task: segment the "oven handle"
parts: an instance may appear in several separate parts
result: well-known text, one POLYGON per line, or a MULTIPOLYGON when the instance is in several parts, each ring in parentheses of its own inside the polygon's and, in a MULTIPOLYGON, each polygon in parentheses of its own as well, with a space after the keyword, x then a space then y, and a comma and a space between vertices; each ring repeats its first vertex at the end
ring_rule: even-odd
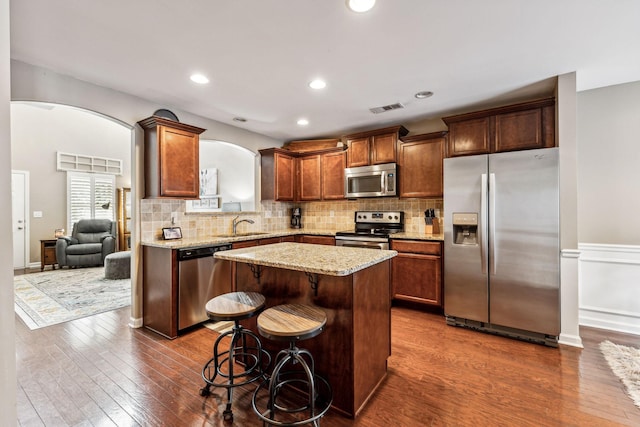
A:
POLYGON ((388 239, 384 238, 369 237, 353 236, 340 236, 338 235, 335 237, 336 241, 354 241, 359 242, 380 243, 388 243, 388 239))
POLYGON ((363 241, 345 240, 341 240, 337 239, 336 242, 336 246, 359 248, 370 249, 389 250, 389 242, 371 242, 363 241))

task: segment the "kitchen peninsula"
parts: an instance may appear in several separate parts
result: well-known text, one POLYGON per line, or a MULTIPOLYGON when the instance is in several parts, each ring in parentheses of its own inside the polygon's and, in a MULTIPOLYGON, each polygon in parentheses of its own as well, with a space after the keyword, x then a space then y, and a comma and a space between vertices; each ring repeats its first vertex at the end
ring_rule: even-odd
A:
MULTIPOLYGON (((308 349, 314 356, 317 372, 328 380, 333 390, 333 408, 348 416, 355 417, 385 377, 387 369, 387 359, 390 354, 390 261, 398 252, 392 251, 293 243, 278 243, 215 253, 215 258, 232 261, 233 283, 234 290, 260 292, 266 297, 267 307, 285 303, 299 303, 317 306, 325 311, 328 319, 325 331, 317 337, 300 342, 300 347, 308 349)), ((281 349, 280 345, 264 339, 263 344, 268 350, 274 353, 281 349)), ((245 326, 255 330, 255 318, 246 320, 245 326)))

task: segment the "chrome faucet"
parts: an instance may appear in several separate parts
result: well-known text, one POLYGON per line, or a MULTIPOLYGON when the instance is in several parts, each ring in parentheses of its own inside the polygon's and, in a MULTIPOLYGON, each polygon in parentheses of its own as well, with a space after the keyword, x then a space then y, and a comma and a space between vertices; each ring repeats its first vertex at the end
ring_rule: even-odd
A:
POLYGON ((246 219, 238 220, 239 216, 237 216, 233 219, 232 224, 232 234, 235 235, 237 230, 237 226, 239 223, 246 222, 252 224, 254 223, 254 221, 249 219, 246 219))

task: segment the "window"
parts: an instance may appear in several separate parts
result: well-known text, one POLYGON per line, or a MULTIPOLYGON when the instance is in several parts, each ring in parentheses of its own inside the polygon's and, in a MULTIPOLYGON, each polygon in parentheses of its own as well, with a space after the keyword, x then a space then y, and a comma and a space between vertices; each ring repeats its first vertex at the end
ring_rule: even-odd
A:
POLYGON ((68 210, 67 214, 69 230, 70 235, 74 223, 81 219, 88 219, 93 218, 114 220, 115 204, 115 175, 109 175, 97 174, 91 173, 67 172, 67 202, 68 210))

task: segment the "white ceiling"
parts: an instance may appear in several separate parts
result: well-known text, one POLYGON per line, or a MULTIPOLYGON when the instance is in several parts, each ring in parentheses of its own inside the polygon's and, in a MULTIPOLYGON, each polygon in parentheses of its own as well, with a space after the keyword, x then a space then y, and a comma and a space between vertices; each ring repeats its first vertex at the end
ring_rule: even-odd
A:
POLYGON ((578 91, 640 80, 640 0, 378 0, 374 10, 360 15, 346 9, 344 0, 100 0, 11 0, 11 58, 157 102, 166 108, 182 110, 284 140, 336 136, 352 131, 433 118, 493 104, 552 94, 555 76, 576 71, 578 91), (407 108, 374 115, 368 108, 401 102, 407 108), (212 82, 203 87, 188 80, 195 70, 207 75, 212 82), (329 82, 325 91, 313 91, 306 84, 318 76, 329 82), (419 101, 412 95, 422 90, 434 91, 434 96, 419 101), (310 124, 303 128, 295 124, 299 117, 309 118, 310 124), (232 121, 236 116, 247 118, 246 124, 232 121))

